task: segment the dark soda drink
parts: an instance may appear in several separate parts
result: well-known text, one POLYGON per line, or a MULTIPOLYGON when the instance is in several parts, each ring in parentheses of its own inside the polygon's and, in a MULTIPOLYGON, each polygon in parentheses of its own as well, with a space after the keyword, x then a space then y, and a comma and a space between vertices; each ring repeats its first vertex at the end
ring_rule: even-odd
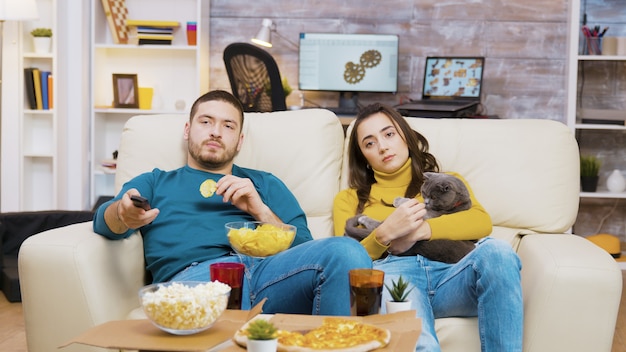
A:
POLYGON ((231 287, 231 290, 227 306, 227 309, 241 309, 241 304, 242 294, 241 287, 231 287))
POLYGON ((374 314, 378 314, 381 306, 382 286, 375 286, 375 284, 369 285, 366 284, 360 287, 351 286, 350 305, 351 303, 351 312, 356 311, 356 316, 365 316, 374 314))

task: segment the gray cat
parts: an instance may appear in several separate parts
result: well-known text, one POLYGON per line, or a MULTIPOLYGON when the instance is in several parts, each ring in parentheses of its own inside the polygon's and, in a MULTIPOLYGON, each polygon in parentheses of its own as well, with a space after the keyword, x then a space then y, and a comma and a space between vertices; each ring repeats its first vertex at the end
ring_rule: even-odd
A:
MULTIPOLYGON (((464 183, 454 176, 442 173, 424 172, 425 181, 421 188, 421 193, 423 197, 427 212, 423 219, 433 218, 445 214, 449 214, 464 210, 470 209, 471 203, 469 192, 464 183)), ((416 242, 411 248, 398 256, 413 256, 418 254, 433 260, 448 263, 456 263, 468 253, 475 248, 474 241, 462 240, 435 239, 416 242)), ((381 223, 364 215, 360 214, 347 220, 345 232, 347 236, 354 238, 360 241, 381 223)), ((399 197, 393 201, 393 207, 397 207, 409 199, 399 197)))

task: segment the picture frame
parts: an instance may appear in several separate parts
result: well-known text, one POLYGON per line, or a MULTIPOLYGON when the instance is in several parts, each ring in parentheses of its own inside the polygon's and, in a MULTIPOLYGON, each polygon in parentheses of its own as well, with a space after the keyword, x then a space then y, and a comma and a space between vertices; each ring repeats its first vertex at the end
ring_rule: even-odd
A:
POLYGON ((139 102, 138 85, 137 74, 112 74, 113 83, 114 97, 114 102, 113 104, 115 108, 139 108, 139 102))

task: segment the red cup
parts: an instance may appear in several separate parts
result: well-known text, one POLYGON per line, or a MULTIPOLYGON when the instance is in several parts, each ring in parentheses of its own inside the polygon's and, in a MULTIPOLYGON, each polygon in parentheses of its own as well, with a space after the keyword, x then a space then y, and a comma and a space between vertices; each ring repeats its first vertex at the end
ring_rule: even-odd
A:
POLYGON ((221 282, 230 286, 231 288, 227 309, 241 309, 242 293, 243 280, 245 265, 241 263, 222 262, 224 263, 214 263, 210 265, 210 272, 211 280, 221 282))

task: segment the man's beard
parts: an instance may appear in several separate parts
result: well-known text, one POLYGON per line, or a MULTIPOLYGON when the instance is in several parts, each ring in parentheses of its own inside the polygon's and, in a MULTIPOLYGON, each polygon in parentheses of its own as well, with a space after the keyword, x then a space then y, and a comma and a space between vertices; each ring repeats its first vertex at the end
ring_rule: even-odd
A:
POLYGON ((188 149, 192 158, 199 164, 205 168, 210 170, 213 169, 218 169, 232 162, 235 157, 238 153, 236 147, 232 148, 225 148, 225 147, 221 140, 215 139, 208 139, 210 140, 205 140, 200 144, 196 143, 191 140, 188 141, 188 149), (202 153, 203 147, 208 141, 213 141, 218 143, 222 146, 224 153, 220 156, 213 153, 207 155, 202 153))

